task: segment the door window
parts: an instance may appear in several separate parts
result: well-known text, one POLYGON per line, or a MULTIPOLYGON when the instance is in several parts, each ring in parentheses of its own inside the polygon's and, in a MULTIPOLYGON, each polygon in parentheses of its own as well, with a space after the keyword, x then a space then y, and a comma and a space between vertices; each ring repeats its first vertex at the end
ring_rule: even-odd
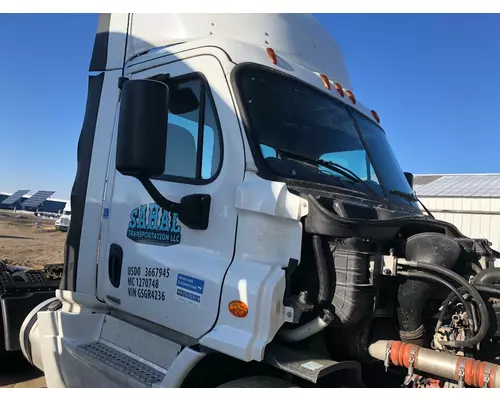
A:
POLYGON ((214 180, 221 166, 221 138, 219 125, 213 101, 210 94, 209 89, 205 82, 200 76, 196 75, 188 78, 184 78, 168 81, 170 90, 166 158, 166 165, 163 177, 167 180, 185 180, 202 182, 214 180))

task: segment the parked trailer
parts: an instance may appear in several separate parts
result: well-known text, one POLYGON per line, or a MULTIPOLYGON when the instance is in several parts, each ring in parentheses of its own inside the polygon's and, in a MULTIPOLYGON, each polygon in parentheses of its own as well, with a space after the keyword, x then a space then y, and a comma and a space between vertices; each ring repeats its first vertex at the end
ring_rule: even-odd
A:
POLYGON ((53 299, 56 291, 59 287, 62 270, 62 265, 50 265, 42 270, 34 270, 24 267, 7 265, 5 262, 0 261, 0 363, 1 361, 1 354, 7 352, 20 352, 21 348, 21 344, 19 340, 21 326, 24 320, 31 310, 48 299, 53 299))

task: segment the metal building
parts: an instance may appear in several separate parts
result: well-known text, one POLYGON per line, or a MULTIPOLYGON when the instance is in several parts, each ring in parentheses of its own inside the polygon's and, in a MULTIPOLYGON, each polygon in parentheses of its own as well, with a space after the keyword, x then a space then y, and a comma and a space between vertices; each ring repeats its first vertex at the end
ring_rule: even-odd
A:
MULTIPOLYGON (((465 236, 489 239, 494 249, 500 251, 500 174, 459 174, 455 175, 414 175, 414 189, 418 197, 433 214, 438 219, 453 223, 465 236)), ((500 260, 496 260, 495 266, 500 268, 500 260)))

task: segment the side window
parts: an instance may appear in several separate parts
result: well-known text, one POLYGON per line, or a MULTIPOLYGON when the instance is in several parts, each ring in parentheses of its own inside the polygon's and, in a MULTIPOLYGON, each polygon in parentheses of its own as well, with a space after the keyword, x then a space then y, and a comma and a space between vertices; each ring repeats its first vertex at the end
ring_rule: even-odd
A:
POLYGON ((208 93, 208 89, 203 80, 198 77, 192 77, 188 79, 175 79, 169 82, 170 91, 168 123, 165 176, 199 180, 209 180, 215 176, 221 163, 220 134, 214 105, 208 93))

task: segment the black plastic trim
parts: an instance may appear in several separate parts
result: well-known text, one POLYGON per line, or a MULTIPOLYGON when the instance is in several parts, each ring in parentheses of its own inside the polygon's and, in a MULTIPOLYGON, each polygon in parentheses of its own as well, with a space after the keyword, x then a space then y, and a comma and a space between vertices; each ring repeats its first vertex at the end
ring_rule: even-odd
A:
POLYGON ((119 288, 121 281, 122 268, 123 256, 123 250, 121 246, 115 243, 112 243, 109 248, 108 265, 108 274, 110 283, 116 288, 119 288))
POLYGON ((79 139, 77 153, 77 170, 71 193, 72 217, 71 223, 68 232, 65 247, 65 256, 64 269, 60 288, 63 290, 76 291, 76 287, 78 262, 86 196, 91 163, 95 132, 105 73, 94 76, 89 76, 88 81, 88 92, 86 108, 82 128, 79 139))
POLYGON ((111 18, 111 13, 104 13, 99 15, 97 31, 95 36, 93 50, 90 63, 89 70, 91 72, 98 72, 106 70, 107 65, 108 49, 109 38, 110 32, 109 33, 111 18))
MULTIPOLYGON (((128 62, 129 64, 125 68, 132 68, 149 62, 158 60, 165 57, 170 57, 187 52, 207 48, 214 48, 219 50, 223 52, 227 57, 229 61, 235 65, 237 65, 232 59, 225 49, 215 45, 208 44, 204 44, 199 46, 191 48, 184 49, 173 53, 162 53, 155 57, 149 59, 143 60, 137 62, 136 58, 148 53, 148 52, 161 49, 160 47, 151 49, 146 52, 137 55, 132 57, 128 62)), ((212 56, 216 58, 213 54, 209 53, 202 53, 187 57, 186 59, 190 58, 195 57, 206 55, 212 56)), ((154 67, 155 68, 170 64, 171 63, 181 61, 179 60, 172 60, 160 65, 154 67)), ((170 48, 176 45, 183 44, 186 42, 182 42, 174 44, 167 46, 170 48)), ((133 74, 137 73, 139 71, 134 71, 133 74)))

